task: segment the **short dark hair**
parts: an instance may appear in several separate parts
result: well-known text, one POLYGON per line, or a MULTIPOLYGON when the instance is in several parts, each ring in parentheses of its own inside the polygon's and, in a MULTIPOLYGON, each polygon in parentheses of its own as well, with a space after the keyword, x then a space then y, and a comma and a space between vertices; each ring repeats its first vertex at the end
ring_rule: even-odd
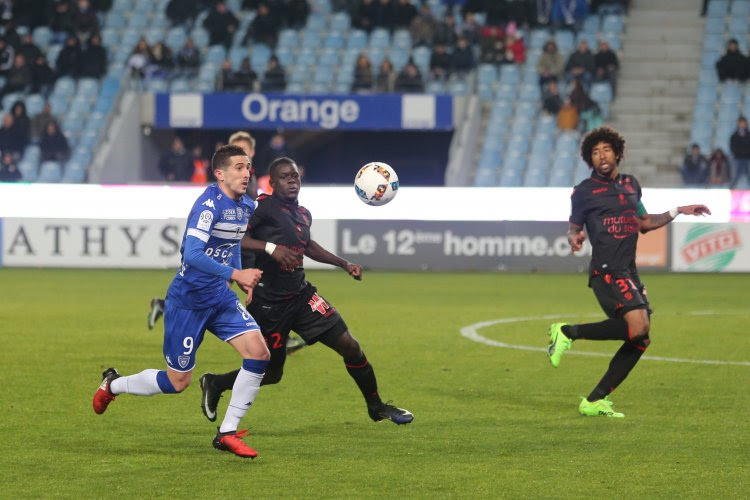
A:
POLYGON ((282 165, 287 165, 297 166, 294 160, 288 157, 279 157, 272 161, 268 169, 270 178, 274 178, 277 172, 282 165))
POLYGON ((616 131, 608 127, 601 127, 593 130, 587 134, 582 143, 581 148, 581 157, 587 163, 590 168, 593 168, 593 163, 591 157, 594 146, 601 142, 605 142, 611 146, 615 154, 616 159, 618 163, 622 160, 624 152, 625 142, 624 138, 616 131))
POLYGON ((229 167, 229 159, 234 156, 247 156, 244 150, 240 147, 236 145, 223 145, 214 154, 211 161, 212 170, 221 169, 223 170, 229 167))

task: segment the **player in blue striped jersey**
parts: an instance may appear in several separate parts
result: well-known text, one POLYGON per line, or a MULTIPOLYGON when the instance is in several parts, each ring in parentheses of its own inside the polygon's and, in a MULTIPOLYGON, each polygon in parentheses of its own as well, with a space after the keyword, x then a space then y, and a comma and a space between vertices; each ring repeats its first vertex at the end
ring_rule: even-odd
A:
POLYGON ((234 282, 247 293, 260 280, 261 270, 241 268, 239 243, 245 233, 249 219, 254 209, 253 201, 245 194, 252 172, 249 158, 240 147, 229 145, 218 149, 211 161, 218 182, 206 188, 191 209, 181 247, 182 260, 180 268, 168 289, 164 314, 164 338, 163 351, 167 365, 167 370, 148 369, 130 376, 122 376, 113 368, 107 369, 93 400, 94 411, 101 415, 117 394, 149 395, 182 392, 190 383, 195 365, 195 356, 206 329, 236 349, 243 359, 239 377, 233 387, 228 410, 213 442, 214 447, 247 458, 254 458, 258 453, 243 442, 242 437, 248 432, 237 430, 240 421, 256 397, 270 357, 269 351, 257 324, 229 285, 234 282))

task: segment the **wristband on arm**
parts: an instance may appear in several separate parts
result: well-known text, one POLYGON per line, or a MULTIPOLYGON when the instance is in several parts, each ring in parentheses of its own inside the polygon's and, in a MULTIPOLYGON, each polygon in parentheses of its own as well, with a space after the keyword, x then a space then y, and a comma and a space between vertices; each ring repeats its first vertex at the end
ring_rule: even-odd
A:
POLYGON ((679 210, 678 207, 674 207, 676 208, 672 208, 669 212, 669 214, 672 219, 675 219, 678 214, 679 214, 679 210))
POLYGON ((269 254, 270 255, 272 255, 275 250, 277 245, 273 243, 269 242, 266 242, 265 247, 265 252, 269 254))

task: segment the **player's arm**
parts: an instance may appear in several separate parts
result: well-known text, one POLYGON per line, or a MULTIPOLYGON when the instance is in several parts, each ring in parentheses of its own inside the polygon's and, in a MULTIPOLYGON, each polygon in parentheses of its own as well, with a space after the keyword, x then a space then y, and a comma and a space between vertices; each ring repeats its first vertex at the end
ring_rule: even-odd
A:
POLYGON ((360 265, 351 263, 340 257, 328 251, 315 241, 311 239, 308 244, 305 253, 306 256, 318 262, 334 265, 343 269, 356 280, 362 280, 362 270, 360 265))
POLYGON ((569 228, 567 232, 567 236, 568 242, 571 247, 573 254, 581 249, 586 237, 583 229, 583 225, 586 215, 586 209, 585 196, 583 190, 576 188, 571 197, 571 214, 569 218, 569 228))
POLYGON ((256 239, 251 237, 247 232, 241 241, 242 249, 258 252, 266 252, 279 264, 282 269, 293 269, 301 265, 301 257, 286 246, 256 239))
POLYGON ((223 265, 215 261, 205 254, 205 247, 209 237, 206 233, 204 241, 203 237, 189 232, 186 238, 184 253, 184 257, 185 263, 205 273, 223 278, 228 281, 231 280, 237 282, 240 287, 244 289, 254 287, 260 279, 261 271, 254 269, 241 270, 228 266, 223 265))
POLYGON ((676 207, 669 211, 659 214, 639 214, 640 232, 643 233, 662 227, 675 219, 677 215, 682 214, 697 216, 711 215, 711 212, 707 206, 698 204, 699 205, 692 205, 676 207))

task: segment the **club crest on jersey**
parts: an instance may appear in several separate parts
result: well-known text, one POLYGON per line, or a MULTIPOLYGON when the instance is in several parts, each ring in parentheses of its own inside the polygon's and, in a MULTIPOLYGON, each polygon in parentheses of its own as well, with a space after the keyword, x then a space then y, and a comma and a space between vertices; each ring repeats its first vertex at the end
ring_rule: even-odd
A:
POLYGON ((236 208, 237 220, 241 221, 243 218, 244 213, 243 208, 239 207, 236 208))
POLYGON ((311 298, 308 303, 312 311, 316 311, 321 314, 325 314, 328 309, 330 309, 330 305, 320 296, 316 293, 311 298))
POLYGON ((250 320, 251 316, 247 310, 245 308, 240 301, 236 301, 236 306, 238 310, 242 316, 243 320, 246 321, 250 320))
POLYGON ((190 357, 188 356, 184 356, 180 355, 179 357, 178 355, 178 363, 181 368, 186 368, 188 365, 190 361, 190 357))

